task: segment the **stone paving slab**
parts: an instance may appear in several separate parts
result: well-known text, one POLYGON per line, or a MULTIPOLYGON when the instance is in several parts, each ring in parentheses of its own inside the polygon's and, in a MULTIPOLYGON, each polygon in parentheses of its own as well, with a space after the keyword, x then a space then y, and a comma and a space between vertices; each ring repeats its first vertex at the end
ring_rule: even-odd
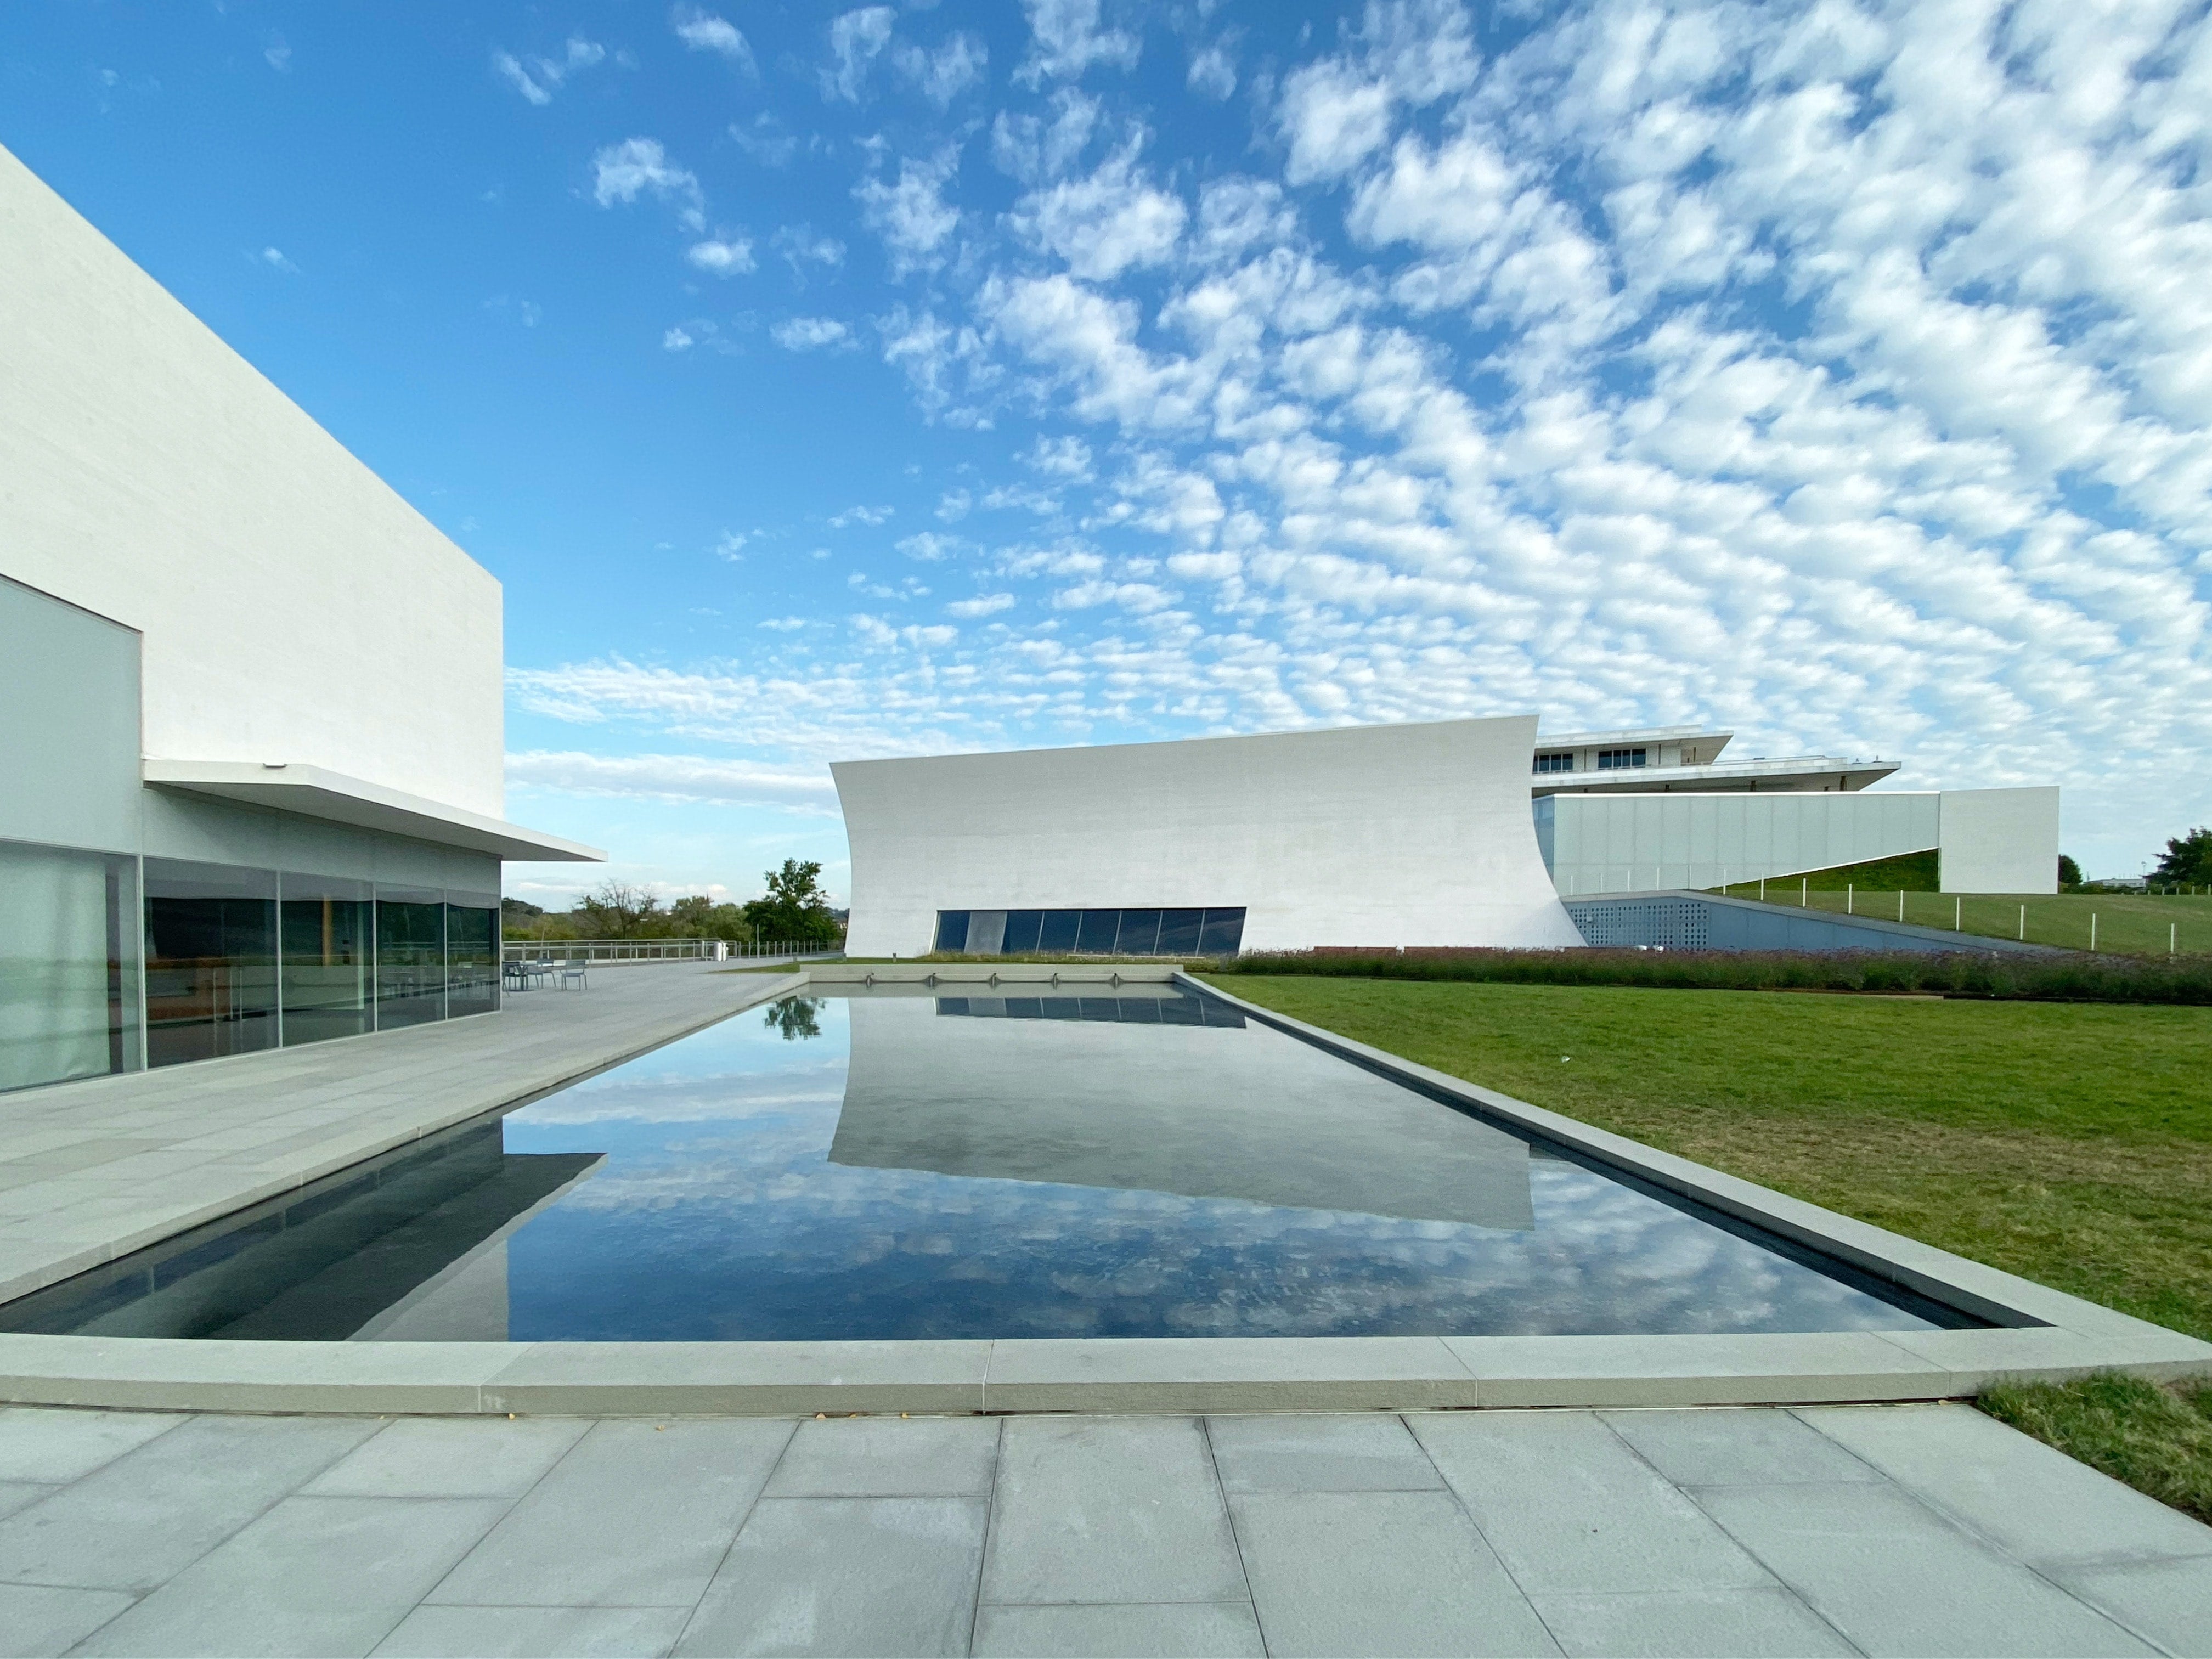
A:
POLYGON ((0 1413, 0 1469, 29 1476, 30 1501, 0 1524, 0 1655, 313 1653, 338 1655, 1155 1654, 2203 1654, 2212 1649, 2212 1533, 1961 1406, 1370 1414, 654 1420, 250 1419, 25 1408, 0 1413))

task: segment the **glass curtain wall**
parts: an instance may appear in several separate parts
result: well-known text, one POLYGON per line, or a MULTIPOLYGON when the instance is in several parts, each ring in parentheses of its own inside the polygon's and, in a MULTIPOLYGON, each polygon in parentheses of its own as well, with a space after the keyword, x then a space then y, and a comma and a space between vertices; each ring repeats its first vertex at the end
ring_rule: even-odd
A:
POLYGON ((441 892, 379 887, 374 902, 378 1029, 391 1029, 440 1020, 446 1017, 447 980, 445 923, 446 909, 441 892))
POLYGON ((274 872, 150 858, 143 860, 147 1064, 159 1066, 271 1048, 278 1042, 276 877, 274 872))
POLYGON ((1243 907, 1206 908, 969 911, 939 911, 934 948, 940 952, 1158 956, 1234 955, 1239 951, 1246 912, 1243 907), (1003 933, 992 932, 1003 917, 1003 933))
POLYGON ((0 842, 0 1091, 137 1068, 142 1056, 136 859, 15 842, 0 842))
POLYGON ((500 913, 496 896, 449 894, 446 909, 447 1018, 496 1011, 501 1003, 500 913))
POLYGON ((369 884, 286 872, 282 876, 281 939, 282 1040, 286 1047, 371 1031, 374 1025, 373 912, 369 884))

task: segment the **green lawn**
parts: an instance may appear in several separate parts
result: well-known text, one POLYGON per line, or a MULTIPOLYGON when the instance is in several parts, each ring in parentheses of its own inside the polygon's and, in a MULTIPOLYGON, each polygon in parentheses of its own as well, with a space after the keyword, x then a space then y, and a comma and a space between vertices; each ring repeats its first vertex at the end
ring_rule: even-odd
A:
POLYGON ((2212 1332, 2212 1008, 1233 975, 1208 976, 1233 994, 1465 1079, 2203 1339, 2212 1332))
MULTIPOLYGON (((2089 949, 2091 917, 2096 917, 2096 949, 2129 954, 2164 956, 2171 945, 2180 953, 2212 953, 2212 896, 2154 896, 2129 894, 1954 896, 1892 888, 1823 890, 1817 884, 1803 893, 1795 879, 1775 879, 1765 884, 1765 902, 1796 908, 1802 900, 1814 908, 1843 914, 1848 906, 1856 914, 1942 928, 1960 927, 1967 933, 2008 939, 2021 938, 2021 911, 2025 907, 2027 941, 2075 949, 2089 949)), ((1759 884, 1735 884, 1723 890, 1731 897, 1758 899, 1759 884)))

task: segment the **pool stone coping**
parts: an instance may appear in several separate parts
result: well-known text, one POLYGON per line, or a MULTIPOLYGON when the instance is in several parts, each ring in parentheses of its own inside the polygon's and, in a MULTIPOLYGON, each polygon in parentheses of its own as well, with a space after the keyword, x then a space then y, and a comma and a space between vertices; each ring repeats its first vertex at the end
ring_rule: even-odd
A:
MULTIPOLYGON (((429 1414, 767 1415, 870 1413, 1159 1413, 1782 1404, 1920 1401, 1972 1395, 1998 1379, 2062 1380, 2112 1370, 2161 1380, 2212 1373, 2210 1345, 1706 1168, 1279 1014, 1189 977, 1176 964, 1054 964, 1063 984, 1181 984, 1228 1002, 1252 1018, 1442 1100, 1466 1107, 1997 1324, 1994 1328, 1916 1332, 1544 1336, 1079 1339, 820 1342, 275 1342, 0 1334, 0 1401, 21 1404, 258 1413, 429 1414)), ((1021 983, 996 965, 825 963, 769 981, 745 1006, 817 985, 1021 983)))

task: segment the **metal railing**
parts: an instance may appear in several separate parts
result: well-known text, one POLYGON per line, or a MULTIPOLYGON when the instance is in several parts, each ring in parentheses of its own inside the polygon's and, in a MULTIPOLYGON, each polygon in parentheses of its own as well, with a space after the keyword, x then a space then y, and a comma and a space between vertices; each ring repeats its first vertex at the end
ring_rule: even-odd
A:
POLYGON ((842 946, 818 942, 732 941, 715 939, 643 939, 623 940, 544 939, 508 939, 503 944, 503 960, 512 963, 542 960, 607 963, 683 960, 727 960, 763 957, 817 957, 841 954, 842 946))

